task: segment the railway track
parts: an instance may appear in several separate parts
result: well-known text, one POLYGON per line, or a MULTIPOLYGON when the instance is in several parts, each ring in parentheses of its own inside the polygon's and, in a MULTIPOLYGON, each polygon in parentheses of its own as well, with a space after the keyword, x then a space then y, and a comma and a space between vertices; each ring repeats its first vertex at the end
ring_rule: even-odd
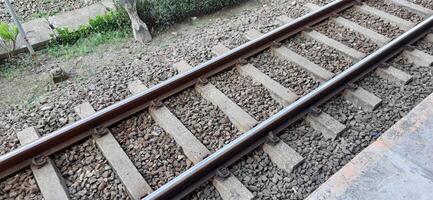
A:
POLYGON ((421 23, 416 24, 376 8, 351 0, 336 0, 322 7, 309 3, 304 6, 311 12, 299 18, 293 19, 287 16, 279 16, 276 21, 282 26, 267 33, 262 33, 257 30, 248 30, 244 37, 250 41, 232 50, 221 44, 214 47, 215 58, 193 67, 183 60, 172 65, 180 74, 148 89, 141 81, 131 81, 127 87, 133 96, 97 112, 87 101, 73 109, 82 120, 39 138, 34 128, 29 128, 17 134, 23 146, 0 157, 0 178, 4 179, 22 169, 30 166, 44 199, 67 199, 69 195, 62 182, 62 177, 57 174, 55 165, 49 156, 88 137, 92 137, 100 150, 126 189, 130 199, 178 199, 184 197, 209 180, 222 199, 252 199, 256 195, 240 179, 233 174, 230 167, 255 149, 260 148, 273 164, 280 170, 290 173, 304 162, 306 158, 279 137, 287 128, 304 117, 311 128, 321 133, 321 137, 331 140, 337 139, 348 129, 347 125, 334 118, 331 114, 321 110, 322 105, 338 94, 355 107, 364 112, 373 112, 381 106, 382 99, 356 83, 365 76, 371 76, 371 73, 400 87, 404 87, 414 79, 412 75, 387 63, 393 57, 402 57, 417 66, 432 67, 433 56, 412 45, 421 38, 433 44, 433 19, 431 10, 403 0, 389 0, 394 4, 419 14, 425 18, 421 23), (188 169, 163 184, 149 183, 130 159, 109 128, 146 109, 152 118, 175 142, 181 149, 180 162, 187 160, 188 169), (206 128, 202 128, 203 132, 194 133, 178 118, 167 104, 172 97, 191 87, 205 100, 220 110, 231 123, 238 135, 230 136, 219 133, 205 133, 206 128), (215 86, 211 79, 233 67, 241 75, 264 87, 272 98, 282 109, 265 120, 258 120, 215 86), (249 58, 265 51, 271 52, 280 59, 288 61, 300 70, 310 75, 317 84, 305 95, 299 95, 257 67, 249 63, 249 58), (354 62, 337 70, 320 66, 299 52, 285 45, 285 41, 300 35, 338 52, 354 62), (354 31, 373 42, 379 47, 372 53, 361 52, 314 29, 320 24, 330 22, 354 31), (405 32, 394 39, 370 29, 338 13, 348 9, 365 13, 380 18, 405 32), (204 143, 207 137, 223 140, 222 145, 204 143))

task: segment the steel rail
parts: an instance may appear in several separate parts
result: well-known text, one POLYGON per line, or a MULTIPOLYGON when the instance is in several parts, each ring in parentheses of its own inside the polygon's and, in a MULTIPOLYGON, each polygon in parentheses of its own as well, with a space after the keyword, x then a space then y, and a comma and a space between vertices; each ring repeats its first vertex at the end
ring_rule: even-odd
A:
POLYGON ((415 27, 376 51, 325 83, 268 119, 252 129, 211 155, 188 170, 181 174, 143 199, 146 200, 179 199, 213 176, 220 167, 227 167, 235 161, 260 145, 265 142, 266 136, 271 132, 278 135, 285 128, 302 117, 310 111, 345 89, 359 79, 373 70, 380 64, 395 56, 403 50, 406 46, 411 44, 430 31, 433 27, 433 16, 432 16, 415 27))
POLYGON ((312 12, 270 32, 261 37, 240 46, 222 55, 201 64, 189 71, 173 77, 141 93, 114 104, 102 110, 87 118, 78 121, 72 124, 48 134, 33 142, 0 156, 0 179, 5 177, 31 164, 32 160, 40 156, 47 156, 71 145, 89 136, 96 130, 113 124, 146 108, 154 102, 162 100, 193 85, 201 78, 207 78, 232 66, 241 60, 249 57, 273 45, 278 42, 303 30, 343 10, 352 6, 357 1, 353 0, 337 0, 319 9, 312 12))

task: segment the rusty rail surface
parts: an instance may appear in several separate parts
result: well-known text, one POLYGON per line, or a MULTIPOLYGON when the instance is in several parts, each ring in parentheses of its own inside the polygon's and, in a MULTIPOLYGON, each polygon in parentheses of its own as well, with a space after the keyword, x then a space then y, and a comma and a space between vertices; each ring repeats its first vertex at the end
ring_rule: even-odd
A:
POLYGON ((205 181, 214 176, 221 167, 227 167, 240 158, 265 142, 265 140, 270 133, 279 135, 280 131, 287 127, 321 104, 342 91, 365 75, 371 72, 380 64, 395 56, 405 48, 430 32, 433 28, 433 16, 427 19, 418 25, 373 53, 352 66, 332 79, 326 82, 314 90, 255 127, 208 157, 147 196, 143 200, 153 200, 180 199, 205 181))
POLYGON ((305 29, 353 5, 357 1, 353 0, 337 0, 321 8, 295 20, 266 34, 261 37, 242 45, 222 55, 201 64, 189 71, 173 77, 141 93, 114 104, 98 112, 91 116, 48 134, 33 142, 18 148, 10 152, 0 156, 0 179, 5 177, 31 164, 33 159, 42 156, 47 156, 73 144, 89 136, 100 129, 113 124, 146 108, 154 102, 162 100, 193 85, 201 78, 207 78, 232 66, 241 60, 245 59, 305 29))

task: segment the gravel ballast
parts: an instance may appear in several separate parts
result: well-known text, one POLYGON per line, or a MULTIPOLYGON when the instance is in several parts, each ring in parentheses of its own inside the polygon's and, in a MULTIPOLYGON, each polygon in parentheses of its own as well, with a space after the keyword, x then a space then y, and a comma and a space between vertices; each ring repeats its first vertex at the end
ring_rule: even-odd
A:
POLYGON ((269 50, 264 52, 249 59, 249 63, 279 83, 283 86, 289 89, 296 94, 301 96, 306 94, 313 89, 319 85, 319 82, 313 79, 308 73, 297 67, 288 61, 280 59, 279 57, 275 55, 269 50))
MULTIPOLYGON (((269 30, 276 26, 275 20, 279 15, 300 16, 306 12, 301 5, 310 2, 323 5, 326 1, 295 1, 271 0, 250 5, 229 16, 213 16, 200 21, 189 21, 178 28, 173 28, 155 38, 154 42, 143 46, 127 38, 121 43, 102 45, 95 53, 64 61, 42 55, 45 64, 58 63, 72 71, 72 78, 60 84, 48 84, 44 96, 29 105, 0 107, 0 155, 20 146, 15 133, 26 127, 34 126, 40 134, 44 135, 77 120, 73 107, 88 100, 97 111, 131 95, 126 87, 128 82, 138 79, 149 87, 177 74, 171 65, 181 60, 187 60, 192 66, 212 58, 211 48, 220 43, 232 48, 244 42, 243 34, 250 29, 269 30)), ((385 102, 374 112, 365 112, 337 96, 321 108, 349 128, 335 141, 325 139, 304 122, 300 122, 284 131, 282 139, 305 158, 305 162, 291 173, 279 170, 262 150, 258 149, 230 167, 233 174, 255 194, 257 199, 303 199, 377 137, 391 126, 433 90, 432 68, 414 66, 398 58, 390 64, 414 76, 413 82, 401 87, 373 75, 363 79, 359 85, 381 98, 385 102)), ((147 112, 143 112, 110 127, 117 140, 147 181, 156 189, 191 166, 171 137, 154 123, 147 112)), ((126 191, 92 140, 88 139, 75 146, 54 154, 53 158, 65 180, 73 199, 88 198, 127 199, 126 191)), ((187 128, 211 151, 215 151, 241 134, 218 108, 205 100, 192 87, 164 101, 164 103, 187 128)), ((263 87, 240 75, 232 68, 210 79, 211 82, 257 120, 263 120, 281 108, 263 87)), ((304 95, 319 85, 309 75, 289 62, 279 59, 268 50, 247 60, 253 65, 299 95, 304 95)), ((326 69, 337 73, 349 66, 352 60, 314 41, 297 36, 284 44, 326 69)), ((10 194, 32 199, 42 198, 30 171, 26 170, 0 182, 0 198, 8 199, 10 194)), ((378 47, 354 32, 339 34, 344 28, 326 22, 313 28, 364 53, 371 52, 378 47), (333 27, 328 32, 327 27, 333 27)), ((402 31, 369 15, 354 16, 352 9, 343 14, 355 21, 369 21, 363 24, 390 37, 398 36, 402 31)), ((187 199, 220 199, 214 187, 206 184, 190 195, 187 199)), ((416 44, 432 53, 431 44, 424 41, 416 44)), ((419 19, 409 14, 403 14, 405 19, 419 19)), ((385 6, 373 3, 368 2, 373 6, 385 6)))
POLYGON ((110 129, 115 137, 144 178, 153 189, 158 188, 191 166, 193 164, 188 160, 187 160, 180 147, 175 142, 173 138, 162 129, 158 127, 147 112, 144 112, 121 122, 115 125, 110 129))
POLYGON ((265 120, 283 108, 270 96, 270 95, 267 89, 265 88, 259 83, 254 82, 251 78, 240 75, 236 69, 232 67, 232 69, 211 78, 210 77, 210 82, 251 116, 259 122, 265 120))
POLYGON ((306 38, 302 36, 296 36, 287 40, 283 45, 287 47, 296 53, 311 61, 321 67, 329 71, 337 74, 344 70, 349 66, 352 61, 350 59, 343 56, 338 52, 336 50, 322 44, 317 41, 306 38))
POLYGON ((235 128, 230 122, 228 117, 214 105, 213 105, 202 98, 199 93, 192 89, 189 89, 179 94, 178 94, 166 101, 164 103, 177 118, 190 130, 192 134, 196 136, 209 150, 214 151, 219 149, 233 140, 242 133, 235 128))
POLYGON ((96 143, 91 139, 86 139, 85 141, 71 147, 58 153, 53 156, 56 165, 65 181, 71 199, 129 199, 126 189, 116 176, 117 176, 103 156, 96 147, 96 143))
POLYGON ((422 6, 430 9, 433 10, 433 5, 431 1, 429 0, 407 0, 416 4, 422 5, 422 6))
POLYGON ((392 39, 400 35, 404 32, 397 27, 393 25, 378 17, 364 13, 365 12, 360 12, 352 8, 346 10, 341 13, 341 17, 342 16, 350 20, 359 24, 360 25, 370 29, 387 37, 392 39))
POLYGON ((333 22, 328 20, 323 22, 318 25, 314 26, 313 29, 333 39, 361 52, 366 54, 371 53, 379 47, 374 43, 374 42, 367 38, 363 35, 350 29, 348 29, 333 22))

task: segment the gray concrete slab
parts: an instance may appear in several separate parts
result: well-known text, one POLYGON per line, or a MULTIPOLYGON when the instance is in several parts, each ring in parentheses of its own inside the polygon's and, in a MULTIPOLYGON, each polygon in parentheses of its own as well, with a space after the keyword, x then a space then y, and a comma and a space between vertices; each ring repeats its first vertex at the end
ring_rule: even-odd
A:
POLYGON ((416 65, 420 66, 424 66, 428 67, 429 66, 433 66, 433 56, 417 49, 415 49, 411 51, 407 50, 403 51, 403 55, 416 65))
MULTIPOLYGON (((65 200, 70 199, 69 196, 68 191, 65 185, 64 180, 55 165, 53 161, 49 158, 47 158, 47 163, 43 166, 39 168, 31 164, 31 169, 33 173, 42 195, 45 200, 65 200)), ((31 127, 17 133, 17 137, 20 141, 21 145, 25 145, 32 142, 40 137, 39 135, 33 127, 31 127)))
MULTIPOLYGON (((125 186, 127 191, 132 199, 140 199, 149 194, 153 191, 152 189, 142 176, 114 137, 108 129, 104 131, 108 133, 100 137, 93 135, 92 136, 101 152, 107 160, 114 171, 125 186)), ((95 111, 89 102, 85 102, 74 108, 74 109, 77 114, 80 118, 85 118, 95 113, 95 111)))
POLYGON ((355 89, 347 89, 343 91, 342 96, 347 100, 352 103, 356 106, 361 108, 366 111, 372 111, 378 107, 381 104, 382 100, 373 94, 367 91, 360 87, 359 87, 355 89))
POLYGON ((272 145, 265 143, 262 147, 262 148, 269 156, 271 160, 277 167, 286 171, 290 173, 291 172, 304 161, 304 158, 292 148, 285 143, 281 141, 274 145, 272 145))
MULTIPOLYGON (((23 28, 25 31, 29 41, 31 45, 35 47, 39 47, 43 45, 48 43, 52 38, 54 33, 52 29, 51 29, 47 20, 43 19, 37 19, 24 23, 23 24, 23 28)), ((17 41, 17 47, 20 48, 25 48, 26 46, 23 39, 19 35, 19 39, 17 41)))
POLYGON ((233 174, 229 174, 231 175, 225 179, 221 179, 217 178, 212 179, 212 182, 214 186, 217 190, 221 196, 222 200, 240 200, 238 199, 247 200, 254 199, 254 195, 236 178, 233 174))
POLYGON ((428 200, 433 199, 433 157, 431 153, 433 149, 433 93, 408 114, 388 130, 376 141, 365 149, 309 196, 307 200, 326 199, 340 199, 344 200, 361 199, 377 199, 381 200, 396 199, 400 200, 407 199, 428 200))
POLYGON ((383 68, 384 67, 381 67, 377 68, 375 72, 378 76, 388 80, 394 81, 393 82, 401 85, 405 85, 410 82, 413 78, 412 76, 398 69, 391 66, 383 68))
POLYGON ((336 139, 346 128, 346 126, 342 124, 338 121, 330 116, 329 114, 322 112, 319 115, 315 116, 311 115, 307 115, 306 120, 314 129, 320 131, 323 135, 325 138, 336 139))
POLYGON ((105 14, 108 10, 103 4, 99 3, 95 3, 95 4, 79 9, 68 12, 63 13, 58 15, 49 17, 48 20, 51 25, 55 28, 67 28, 73 30, 77 29, 80 25, 88 24, 89 20, 95 18, 96 16, 105 14))

